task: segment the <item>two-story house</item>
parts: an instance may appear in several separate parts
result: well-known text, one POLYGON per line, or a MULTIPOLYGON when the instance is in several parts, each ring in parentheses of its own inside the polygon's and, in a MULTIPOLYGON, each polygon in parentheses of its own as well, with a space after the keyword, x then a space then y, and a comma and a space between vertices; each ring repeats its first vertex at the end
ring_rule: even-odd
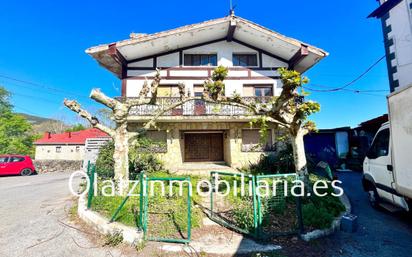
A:
MULTIPOLYGON (((85 51, 101 65, 122 80, 122 97, 137 97, 145 80, 152 81, 156 68, 160 68, 162 79, 158 91, 158 105, 168 105, 178 99, 178 83, 185 83, 188 95, 201 97, 204 81, 210 77, 215 66, 222 65, 229 68, 228 76, 225 82, 225 95, 237 93, 249 101, 264 101, 271 97, 280 95, 282 88, 277 71, 278 67, 287 67, 303 73, 329 54, 323 50, 297 40, 285 36, 232 14, 228 16, 153 34, 131 34, 129 39, 113 43, 91 47, 85 51)), ((265 144, 260 144, 259 130, 251 128, 249 123, 253 117, 244 109, 232 106, 206 103, 202 100, 194 100, 163 115, 157 122, 158 130, 148 131, 148 136, 165 143, 166 147, 160 155, 167 169, 174 170, 182 169, 186 163, 199 162, 221 162, 237 168, 256 162, 262 153, 269 153, 276 150, 277 129, 273 126, 265 144)), ((128 129, 132 134, 137 128, 137 124, 147 121, 158 106, 140 106, 131 110, 128 129)))

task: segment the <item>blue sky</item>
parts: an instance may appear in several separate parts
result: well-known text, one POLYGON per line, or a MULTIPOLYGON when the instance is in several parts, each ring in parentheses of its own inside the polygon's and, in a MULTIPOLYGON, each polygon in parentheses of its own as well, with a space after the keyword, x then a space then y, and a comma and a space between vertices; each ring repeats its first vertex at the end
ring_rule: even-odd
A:
MULTIPOLYGON (((100 66, 83 51, 90 46, 117 41, 128 38, 130 32, 152 33, 227 15, 229 7, 229 0, 190 1, 136 1, 3 1, 1 5, 0 25, 0 83, 14 94, 12 100, 16 111, 75 122, 74 114, 64 108, 61 101, 66 97, 77 99, 92 111, 101 107, 87 98, 91 89, 95 87, 100 88, 110 96, 120 95, 120 81, 100 66), (4 76, 32 82, 36 85, 10 80, 4 76)), ((361 73, 384 54, 383 42, 380 21, 365 18, 377 5, 375 0, 353 1, 311 1, 307 0, 283 1, 276 0, 260 1, 233 0, 238 15, 281 33, 327 50, 331 54, 305 74, 311 79, 311 88, 337 87, 349 82, 361 73)), ((375 92, 367 94, 357 94, 345 91, 337 92, 313 92, 309 97, 321 103, 322 109, 320 113, 313 116, 319 128, 329 128, 343 126, 355 126, 361 122, 387 112, 385 95, 389 92, 375 92)), ((364 90, 389 90, 385 60, 349 88, 364 90)))

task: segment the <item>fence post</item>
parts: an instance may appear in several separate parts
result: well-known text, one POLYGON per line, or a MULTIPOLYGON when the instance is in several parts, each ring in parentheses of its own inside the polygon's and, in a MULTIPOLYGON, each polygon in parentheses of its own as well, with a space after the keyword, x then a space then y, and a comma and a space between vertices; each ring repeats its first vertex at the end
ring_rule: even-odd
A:
POLYGON ((187 236, 187 240, 191 241, 191 193, 190 195, 191 189, 191 180, 192 179, 188 178, 189 183, 188 186, 187 201, 188 215, 187 217, 188 221, 187 236))
POLYGON ((91 207, 93 197, 94 189, 94 183, 95 167, 96 167, 95 165, 91 165, 90 173, 89 178, 89 183, 90 181, 88 196, 87 209, 90 209, 91 207))
POLYGON ((143 183, 143 170, 139 175, 140 190, 139 195, 139 226, 142 230, 143 228, 143 214, 144 216, 143 207, 144 200, 143 197, 143 188, 144 190, 143 183))
POLYGON ((253 212, 254 230, 253 232, 257 238, 258 235, 258 214, 257 205, 256 182, 256 178, 253 174, 252 176, 252 186, 253 208, 253 212))

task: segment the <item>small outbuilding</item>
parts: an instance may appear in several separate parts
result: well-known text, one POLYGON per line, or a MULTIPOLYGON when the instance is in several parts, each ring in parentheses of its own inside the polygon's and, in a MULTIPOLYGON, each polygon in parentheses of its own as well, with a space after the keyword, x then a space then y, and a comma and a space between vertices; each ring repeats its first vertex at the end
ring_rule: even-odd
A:
POLYGON ((34 142, 36 148, 35 151, 35 160, 71 160, 84 161, 86 154, 86 140, 93 138, 100 138, 109 140, 109 136, 104 132, 98 129, 94 128, 90 128, 85 130, 73 132, 68 132, 57 134, 53 134, 49 132, 45 132, 42 138, 41 138, 34 142))

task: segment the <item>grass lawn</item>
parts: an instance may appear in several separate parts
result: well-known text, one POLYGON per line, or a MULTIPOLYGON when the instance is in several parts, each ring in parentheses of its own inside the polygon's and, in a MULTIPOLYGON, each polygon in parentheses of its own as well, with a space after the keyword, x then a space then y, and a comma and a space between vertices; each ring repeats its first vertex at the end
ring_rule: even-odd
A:
MULTIPOLYGON (((153 237, 181 238, 186 238, 187 232, 188 216, 187 195, 188 185, 184 184, 182 196, 179 196, 179 185, 175 182, 171 187, 172 195, 169 194, 169 183, 164 181, 164 188, 166 195, 162 196, 162 186, 160 181, 155 181, 148 192, 148 236, 153 237)), ((110 219, 115 211, 120 205, 124 198, 119 196, 107 197, 101 195, 101 191, 103 184, 98 183, 99 195, 93 198, 92 209, 97 212, 110 219)), ((139 196, 131 196, 117 216, 116 221, 131 226, 137 226, 140 212, 139 211, 140 201, 139 196)), ((191 220, 192 228, 200 227, 202 223, 203 214, 200 208, 196 207, 194 201, 199 202, 199 196, 193 193, 191 201, 191 220)), ((148 173, 148 177, 182 177, 169 174, 165 172, 148 173)), ((191 176, 191 182, 193 186, 192 192, 196 192, 196 183, 199 177, 191 176)), ((137 186, 133 193, 140 194, 140 186, 137 186)))

